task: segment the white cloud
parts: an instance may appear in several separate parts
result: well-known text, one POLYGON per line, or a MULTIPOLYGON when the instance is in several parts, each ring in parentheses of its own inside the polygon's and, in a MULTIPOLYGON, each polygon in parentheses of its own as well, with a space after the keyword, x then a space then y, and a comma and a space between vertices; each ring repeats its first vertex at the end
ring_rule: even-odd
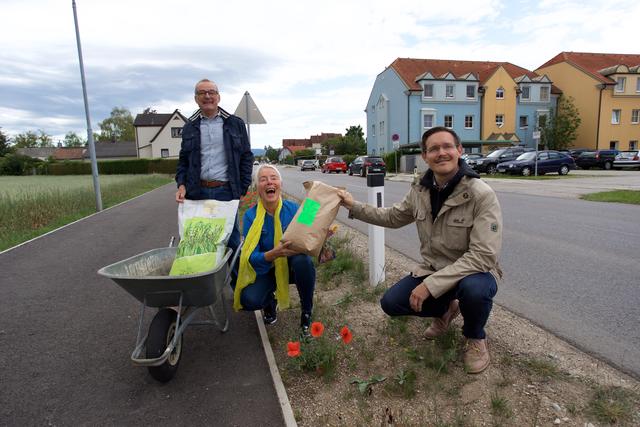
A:
MULTIPOLYGON (((397 57, 508 61, 532 70, 562 50, 634 53, 640 4, 629 1, 568 1, 554 0, 509 2, 498 0, 465 0, 454 3, 407 0, 386 1, 378 0, 309 2, 289 0, 270 2, 241 0, 234 2, 193 1, 187 4, 166 0, 76 0, 94 130, 114 106, 126 106, 134 115, 150 105, 161 112, 170 112, 177 108, 188 115, 196 108, 192 98, 193 83, 204 76, 218 81, 222 94, 222 106, 233 111, 245 90, 249 90, 269 124, 252 126, 253 146, 279 146, 283 138, 301 138, 322 132, 342 132, 350 125, 359 124, 366 128, 363 109, 376 76, 397 57)), ((0 38, 0 127, 11 133, 40 128, 56 136, 71 130, 83 134, 85 128, 71 3, 54 0, 3 0, 0 38)))

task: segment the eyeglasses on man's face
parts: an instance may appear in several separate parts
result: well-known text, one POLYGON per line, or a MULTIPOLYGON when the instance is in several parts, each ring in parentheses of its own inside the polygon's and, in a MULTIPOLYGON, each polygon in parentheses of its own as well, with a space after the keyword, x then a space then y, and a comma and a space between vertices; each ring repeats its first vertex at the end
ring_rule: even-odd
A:
POLYGON ((441 145, 433 145, 427 148, 427 153, 432 154, 438 153, 441 149, 446 152, 451 152, 455 150, 457 150, 457 148, 455 144, 447 143, 445 143, 441 145))
POLYGON ((218 95, 219 94, 218 90, 213 90, 199 90, 196 92, 197 96, 199 96, 203 97, 207 95, 212 96, 218 95))

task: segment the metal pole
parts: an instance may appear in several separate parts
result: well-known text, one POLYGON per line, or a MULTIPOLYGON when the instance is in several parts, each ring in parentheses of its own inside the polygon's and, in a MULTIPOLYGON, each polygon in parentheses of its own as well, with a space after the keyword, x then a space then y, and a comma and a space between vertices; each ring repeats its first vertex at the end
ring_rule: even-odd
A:
POLYGON ((538 151, 539 139, 537 138, 534 139, 535 143, 535 175, 537 178, 538 174, 538 151))
POLYGON ((250 144, 251 142, 250 131, 250 127, 249 108, 249 92, 245 90, 245 106, 247 122, 248 138, 250 144))
POLYGON ((89 109, 86 86, 80 37, 75 0, 72 0, 72 5, 74 17, 78 54, 83 93, 84 103, 87 126, 87 138, 91 161, 91 165, 96 203, 96 209, 98 212, 102 210, 102 203, 98 172, 94 142, 90 119, 89 109))

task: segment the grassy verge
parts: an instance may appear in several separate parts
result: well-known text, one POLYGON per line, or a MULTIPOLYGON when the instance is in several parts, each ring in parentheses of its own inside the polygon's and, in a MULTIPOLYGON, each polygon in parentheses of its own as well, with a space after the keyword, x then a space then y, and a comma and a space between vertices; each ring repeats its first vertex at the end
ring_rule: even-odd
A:
POLYGON ((483 178, 489 178, 487 179, 496 178, 504 179, 527 180, 550 180, 567 179, 582 178, 582 176, 568 174, 570 175, 563 175, 565 176, 555 174, 551 175, 527 176, 506 174, 505 172, 501 174, 491 175, 482 175, 483 178))
POLYGON ((640 204, 640 191, 634 190, 613 190, 615 191, 610 191, 586 194, 581 197, 582 199, 590 201, 607 202, 619 203, 634 204, 640 204))
MULTIPOLYGON (((8 248, 91 214, 95 212, 95 197, 91 176, 58 177, 48 176, 35 176, 31 177, 0 177, 0 251, 8 248)), ((103 207, 109 207, 171 182, 171 177, 167 175, 130 175, 126 176, 102 176, 100 179, 103 207)))

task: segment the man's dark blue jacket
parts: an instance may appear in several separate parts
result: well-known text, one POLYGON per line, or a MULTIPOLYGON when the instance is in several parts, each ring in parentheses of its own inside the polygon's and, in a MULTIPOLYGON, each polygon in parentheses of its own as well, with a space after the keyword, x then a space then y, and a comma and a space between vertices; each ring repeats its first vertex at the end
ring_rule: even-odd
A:
MULTIPOLYGON (((252 180, 253 156, 243 120, 220 109, 221 116, 223 120, 223 140, 228 166, 228 178, 234 199, 238 199, 247 192, 252 180)), ((200 116, 195 119, 189 121, 183 126, 181 149, 175 178, 178 186, 186 185, 186 199, 197 199, 199 195, 200 185, 201 159, 201 149, 200 116)))

